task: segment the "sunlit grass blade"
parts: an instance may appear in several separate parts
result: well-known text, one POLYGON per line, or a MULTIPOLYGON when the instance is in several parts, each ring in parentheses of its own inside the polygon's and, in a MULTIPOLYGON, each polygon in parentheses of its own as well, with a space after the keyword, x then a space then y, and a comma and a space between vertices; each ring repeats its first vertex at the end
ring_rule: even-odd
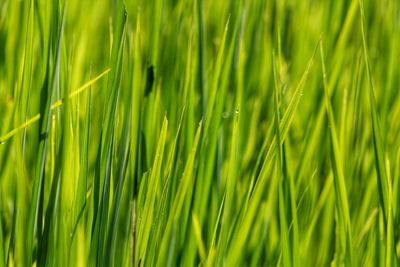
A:
POLYGON ((273 52, 272 58, 273 58, 272 65, 273 63, 274 83, 274 95, 275 119, 274 123, 275 133, 275 140, 277 140, 276 151, 275 159, 277 163, 276 165, 278 184, 278 205, 279 219, 280 237, 281 253, 283 260, 283 266, 292 266, 292 251, 290 247, 289 234, 289 229, 287 221, 286 208, 287 204, 285 200, 284 192, 283 187, 283 183, 288 179, 284 159, 283 147, 284 143, 281 140, 280 124, 281 120, 280 115, 280 89, 278 83, 278 79, 276 71, 276 67, 275 56, 273 52))
POLYGON ((94 216, 92 232, 92 242, 90 248, 90 265, 96 265, 105 262, 106 256, 107 230, 109 222, 109 208, 112 189, 112 165, 114 161, 114 151, 117 110, 121 90, 122 72, 122 66, 124 55, 124 49, 126 29, 126 24, 127 16, 125 7, 122 2, 117 2, 114 10, 115 26, 115 33, 112 45, 112 50, 110 59, 111 69, 107 85, 108 90, 107 99, 105 103, 103 121, 101 132, 101 136, 96 163, 94 194, 94 216))
POLYGON ((343 254, 347 265, 352 265, 352 240, 351 223, 346 184, 343 168, 344 164, 341 158, 341 155, 335 121, 329 96, 327 81, 327 77, 325 65, 322 38, 320 39, 320 52, 322 68, 323 82, 326 109, 330 132, 331 152, 332 169, 333 169, 336 198, 339 216, 340 241, 340 249, 344 250, 339 252, 342 256, 343 254))
POLYGON ((160 174, 163 161, 168 122, 165 117, 159 139, 155 156, 152 168, 150 173, 148 185, 148 190, 143 209, 140 213, 140 220, 138 223, 138 243, 137 260, 146 263, 146 257, 147 249, 151 232, 153 229, 154 213, 154 209, 156 198, 157 192, 159 188, 161 180, 160 174))
POLYGON ((363 48, 366 71, 369 84, 369 97, 372 127, 373 138, 375 155, 376 164, 375 164, 377 172, 378 180, 378 186, 380 194, 382 211, 383 209, 386 222, 388 215, 388 206, 389 208, 388 199, 388 181, 384 157, 384 153, 381 134, 378 115, 377 110, 375 96, 375 88, 374 83, 372 79, 372 75, 368 55, 368 49, 366 41, 365 30, 365 19, 363 5, 361 0, 359 0, 360 9, 361 17, 361 27, 363 44, 363 48))
POLYGON ((133 77, 132 84, 133 90, 131 98, 131 115, 132 123, 131 121, 130 142, 131 149, 129 169, 130 167, 130 173, 129 182, 131 189, 132 209, 132 219, 130 233, 130 246, 132 251, 130 253, 130 260, 133 264, 137 263, 135 258, 137 249, 136 238, 136 224, 137 212, 136 205, 140 174, 138 166, 139 150, 140 152, 139 136, 141 133, 140 128, 140 120, 142 107, 143 91, 141 84, 141 32, 141 18, 139 12, 136 24, 136 31, 132 46, 134 50, 129 52, 133 55, 133 77))
POLYGON ((226 249, 229 243, 230 239, 232 235, 231 233, 233 229, 236 215, 236 204, 235 195, 237 188, 237 178, 238 146, 238 138, 239 131, 238 127, 239 115, 239 111, 236 111, 236 113, 232 119, 232 135, 230 147, 230 156, 228 164, 228 171, 226 181, 226 192, 224 196, 224 208, 221 220, 221 229, 219 247, 217 257, 219 261, 217 264, 221 264, 225 261, 226 253, 226 249))
MULTIPOLYGON (((59 78, 61 45, 65 14, 66 9, 64 5, 62 9, 62 17, 60 22, 60 26, 57 30, 57 38, 54 38, 54 43, 56 43, 57 50, 54 64, 54 68, 52 71, 52 77, 48 87, 46 84, 42 89, 42 96, 45 96, 42 108, 43 117, 40 124, 40 133, 39 131, 40 139, 39 150, 38 152, 39 156, 37 160, 35 177, 33 189, 33 195, 31 201, 31 208, 29 212, 27 239, 26 243, 27 263, 32 264, 36 256, 33 251, 35 239, 42 234, 41 233, 41 222, 43 194, 43 187, 45 172, 45 163, 47 154, 48 138, 47 138, 50 129, 51 115, 51 103, 56 90, 57 84, 58 86, 57 79, 59 78)), ((49 71, 50 67, 46 70, 49 71)))
POLYGON ((380 124, 375 95, 376 90, 372 76, 372 72, 368 55, 368 49, 365 30, 365 15, 362 0, 359 0, 359 4, 361 17, 361 27, 363 46, 365 64, 369 86, 369 103, 371 115, 373 141, 374 145, 375 165, 378 181, 378 185, 380 196, 380 205, 383 211, 386 230, 386 266, 391 266, 396 265, 395 245, 394 241, 393 220, 392 182, 390 179, 390 169, 387 169, 386 165, 384 144, 380 124))
POLYGON ((204 243, 201 233, 201 228, 196 214, 194 213, 192 213, 192 222, 196 238, 200 256, 201 262, 205 262, 206 258, 205 246, 204 243))
POLYGON ((106 260, 106 265, 110 266, 114 264, 116 245, 118 225, 118 219, 120 215, 121 203, 122 196, 124 187, 126 188, 125 180, 127 173, 127 167, 129 158, 130 150, 130 146, 129 142, 130 136, 130 130, 131 114, 125 117, 124 125, 124 129, 121 146, 119 158, 119 166, 118 171, 116 174, 116 189, 112 203, 113 208, 110 217, 110 223, 108 231, 106 250, 109 254, 106 260))
POLYGON ((196 0, 197 21, 198 29, 198 83, 201 90, 202 100, 202 109, 203 117, 205 113, 206 114, 208 106, 208 97, 206 89, 206 71, 205 64, 206 66, 205 57, 206 59, 205 52, 205 36, 204 31, 203 4, 203 0, 196 0))
POLYGON ((188 159, 186 163, 185 168, 173 201, 172 203, 171 212, 168 217, 163 237, 162 237, 160 245, 159 256, 156 264, 160 266, 167 266, 168 253, 174 253, 174 246, 171 246, 171 236, 174 226, 177 222, 181 214, 183 205, 187 195, 186 194, 189 187, 194 185, 194 179, 193 175, 195 164, 195 160, 200 137, 202 128, 202 123, 200 123, 196 133, 192 149, 188 159))
POLYGON ((225 197, 223 197, 220 205, 219 210, 213 229, 213 233, 210 245, 209 251, 207 257, 206 266, 212 266, 214 265, 215 255, 216 251, 215 250, 217 234, 217 230, 218 230, 222 215, 223 209, 225 203, 226 195, 223 196, 225 197))
MULTIPOLYGON (((28 1, 29 7, 29 15, 27 21, 27 30, 25 47, 24 64, 23 74, 20 95, 20 103, 19 101, 21 118, 20 119, 21 122, 26 120, 28 116, 29 107, 29 103, 31 92, 30 88, 32 83, 33 75, 32 76, 33 64, 33 56, 34 34, 34 28, 35 14, 34 1, 30 1, 30 4, 28 1)), ((25 129, 23 135, 22 146, 23 154, 25 153, 26 131, 25 129)))
POLYGON ((108 258, 108 252, 106 249, 107 236, 106 235, 109 222, 109 209, 111 185, 113 155, 113 151, 115 139, 115 129, 117 113, 117 107, 120 95, 122 75, 122 65, 124 54, 125 35, 127 14, 124 5, 120 4, 117 17, 118 29, 117 27, 118 34, 113 42, 117 45, 113 49, 111 59, 114 65, 114 71, 108 86, 112 91, 109 103, 106 108, 107 112, 104 123, 105 130, 105 134, 103 142, 104 153, 102 159, 102 164, 103 170, 101 173, 104 178, 100 208, 99 245, 97 253, 97 264, 102 263, 108 258))
MULTIPOLYGON (((231 247, 227 256, 227 266, 234 266, 238 265, 242 258, 240 251, 242 251, 244 247, 250 231, 251 226, 262 198, 267 178, 266 172, 269 170, 273 159, 273 151, 276 151, 277 139, 273 138, 262 163, 261 169, 256 180, 255 185, 250 188, 251 193, 248 206, 244 212, 244 217, 241 226, 235 234, 233 238, 231 247)), ((318 46, 316 46, 314 51, 300 80, 294 92, 290 102, 283 115, 279 126, 280 130, 281 142, 284 141, 294 116, 301 97, 302 96, 301 91, 303 89, 304 83, 311 69, 315 55, 318 46)))
POLYGON ((4 245, 3 228, 1 221, 0 222, 0 265, 1 267, 6 266, 6 261, 4 245))
MULTIPOLYGON (((27 128, 28 127, 32 124, 40 120, 41 117, 40 114, 37 114, 16 128, 1 136, 0 139, 0 144, 2 144, 12 137, 20 131, 27 128)), ((109 72, 112 69, 108 69, 103 72, 91 80, 72 92, 73 93, 69 94, 69 98, 72 98, 76 96, 82 92, 87 89, 93 84, 109 72)), ((50 108, 52 111, 61 106, 62 106, 65 101, 64 98, 53 103, 50 108)))

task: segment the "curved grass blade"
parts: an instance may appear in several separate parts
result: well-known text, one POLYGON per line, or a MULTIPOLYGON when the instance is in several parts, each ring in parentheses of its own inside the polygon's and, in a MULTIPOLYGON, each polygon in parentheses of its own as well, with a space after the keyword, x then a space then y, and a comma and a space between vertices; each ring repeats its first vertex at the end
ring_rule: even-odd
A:
MULTIPOLYGON (((0 144, 3 144, 11 138, 20 131, 27 128, 28 127, 34 123, 40 120, 41 116, 42 115, 38 114, 29 119, 24 123, 5 134, 0 137, 0 144)), ((69 98, 72 98, 78 95, 87 89, 93 84, 108 73, 111 69, 106 69, 106 70, 97 76, 80 87, 74 91, 69 95, 69 98)), ((61 106, 62 106, 66 99, 62 99, 53 103, 50 109, 52 111, 61 106)))

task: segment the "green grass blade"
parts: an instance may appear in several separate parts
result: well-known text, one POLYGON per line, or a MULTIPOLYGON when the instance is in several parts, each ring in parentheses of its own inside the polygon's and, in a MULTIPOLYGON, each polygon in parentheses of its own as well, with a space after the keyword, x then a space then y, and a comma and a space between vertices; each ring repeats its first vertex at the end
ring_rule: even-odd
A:
POLYGON ((276 65, 274 52, 272 58, 273 58, 274 86, 275 90, 274 91, 275 123, 274 122, 275 130, 275 137, 277 141, 276 150, 277 173, 278 185, 278 204, 279 216, 280 238, 281 252, 284 266, 292 266, 292 258, 289 239, 289 230, 287 222, 286 207, 285 198, 283 188, 283 183, 287 178, 285 169, 284 165, 283 142, 281 142, 281 135, 279 126, 281 121, 280 116, 280 109, 279 105, 280 91, 278 84, 278 78, 276 72, 276 65))
POLYGON ((172 206, 165 229, 160 245, 159 255, 156 265, 161 266, 166 266, 169 253, 173 253, 174 246, 170 246, 172 232, 173 230, 174 224, 176 224, 182 212, 182 208, 187 195, 186 193, 191 185, 192 187, 195 181, 193 176, 195 160, 196 155, 202 128, 202 124, 201 122, 197 130, 192 149, 188 159, 186 163, 184 171, 173 201, 172 206))
POLYGON ((361 0, 359 0, 360 9, 361 17, 361 26, 363 45, 364 58, 369 86, 369 98, 371 113, 372 129, 374 145, 375 156, 376 164, 375 163, 378 179, 378 186, 380 194, 381 204, 382 209, 384 213, 385 221, 387 221, 389 204, 388 201, 388 192, 389 188, 386 168, 384 161, 384 153, 381 134, 377 109, 376 105, 375 94, 375 88, 374 83, 372 79, 372 75, 369 61, 368 56, 368 49, 366 41, 365 26, 365 17, 364 12, 363 5, 361 0))
MULTIPOLYGON (((0 222, 0 266, 2 267, 6 266, 6 261, 4 245, 3 228, 1 221, 0 222)), ((0 197, 1 199, 1 194, 0 197)), ((0 212, 1 214, 1 209, 0 212)))
MULTIPOLYGON (((250 188, 251 196, 242 224, 239 230, 233 238, 232 245, 229 250, 226 264, 229 266, 234 266, 238 265, 242 258, 240 251, 242 251, 244 247, 250 231, 251 226, 262 198, 263 192, 267 178, 266 174, 270 167, 274 154, 272 153, 276 148, 276 140, 274 137, 263 161, 261 169, 255 184, 254 188, 250 188)), ((294 91, 293 96, 282 118, 280 125, 280 130, 281 142, 284 141, 288 131, 301 97, 302 96, 301 91, 312 66, 317 47, 316 47, 312 56, 309 61, 307 66, 297 86, 294 91)))
POLYGON ((332 152, 332 156, 331 158, 335 184, 335 188, 339 217, 339 229, 341 229, 340 240, 341 248, 342 250, 338 253, 343 253, 347 265, 352 265, 352 242, 351 223, 346 184, 343 168, 344 164, 341 158, 341 155, 338 138, 336 127, 328 90, 326 69, 325 66, 323 46, 321 38, 320 43, 320 52, 322 67, 325 102, 330 132, 330 136, 332 152))
POLYGON ((33 195, 31 200, 32 206, 29 213, 28 228, 28 233, 26 245, 27 258, 27 263, 33 262, 35 256, 33 253, 33 246, 35 238, 40 235, 41 229, 41 219, 40 221, 42 206, 43 190, 43 186, 45 171, 45 164, 47 153, 47 148, 48 142, 47 135, 49 134, 51 117, 50 106, 57 87, 57 80, 59 76, 60 66, 61 40, 62 37, 66 6, 64 6, 60 26, 57 32, 57 38, 54 38, 54 41, 57 45, 57 49, 55 63, 55 67, 53 71, 53 76, 50 84, 48 88, 44 87, 42 92, 44 96, 48 96, 44 100, 43 108, 41 113, 44 114, 40 124, 40 136, 41 141, 39 145, 39 155, 36 166, 35 182, 33 188, 33 195))
POLYGON ((163 156, 165 147, 165 143, 167 131, 168 122, 165 117, 163 124, 158 144, 156 153, 150 175, 148 185, 149 190, 148 190, 144 205, 141 216, 140 221, 138 221, 138 243, 139 245, 136 259, 144 263, 146 262, 146 255, 151 231, 153 230, 154 213, 154 209, 156 198, 157 192, 159 189, 160 180, 161 180, 160 174, 163 161, 163 156))

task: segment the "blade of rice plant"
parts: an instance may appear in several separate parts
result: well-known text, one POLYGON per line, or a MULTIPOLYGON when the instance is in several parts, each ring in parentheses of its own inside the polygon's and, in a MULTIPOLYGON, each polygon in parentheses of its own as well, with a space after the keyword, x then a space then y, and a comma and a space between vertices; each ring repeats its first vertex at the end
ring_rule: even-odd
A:
POLYGON ((29 213, 28 226, 28 233, 26 245, 27 259, 27 263, 32 263, 35 256, 33 252, 34 241, 38 234, 42 229, 37 225, 41 225, 41 215, 43 191, 43 186, 45 171, 45 164, 47 153, 47 147, 48 143, 47 136, 50 129, 51 113, 50 106, 56 90, 60 67, 60 56, 62 36, 66 9, 64 3, 62 16, 60 26, 57 32, 57 38, 54 38, 53 42, 57 43, 57 49, 52 79, 48 88, 44 87, 42 92, 45 97, 42 102, 44 102, 42 111, 43 115, 40 125, 40 141, 38 154, 39 156, 37 160, 35 178, 33 188, 33 195, 31 201, 31 208, 29 213))
POLYGON ((156 196, 161 180, 160 174, 165 146, 165 142, 167 131, 168 122, 166 118, 164 118, 163 124, 154 160, 149 179, 149 184, 148 186, 149 190, 147 194, 140 220, 138 223, 138 237, 137 239, 139 244, 137 257, 138 261, 145 263, 146 259, 147 248, 149 240, 150 234, 153 228, 154 212, 154 204, 156 200, 156 196))
MULTIPOLYGON (((134 59, 133 74, 133 80, 132 82, 133 90, 131 102, 132 104, 131 109, 132 107, 131 116, 132 120, 131 125, 131 133, 130 142, 131 146, 130 169, 130 176, 132 177, 130 183, 132 187, 132 198, 136 199, 133 201, 136 201, 138 189, 139 172, 138 170, 138 155, 140 151, 139 147, 140 123, 141 111, 142 109, 143 91, 141 87, 141 63, 140 59, 141 51, 141 25, 140 14, 139 12, 136 24, 136 31, 133 48, 134 50, 133 54, 134 59)), ((132 242, 135 242, 136 238, 136 231, 135 227, 132 230, 133 234, 133 238, 132 242)), ((133 248, 132 255, 136 255, 136 249, 133 248)), ((132 223, 136 226, 136 222, 133 222, 132 223)), ((134 213, 136 214, 136 209, 134 209, 134 213)), ((132 261, 136 262, 134 258, 132 261)), ((134 246, 136 247, 136 243, 134 246)))
POLYGON ((196 238, 198 245, 200 257, 202 262, 204 262, 206 259, 206 255, 204 242, 201 234, 201 230, 199 222, 196 214, 194 213, 192 213, 192 222, 195 233, 196 238))
POLYGON ((124 51, 125 38, 127 14, 123 3, 118 2, 115 11, 115 17, 116 33, 113 40, 112 54, 110 59, 112 68, 109 77, 107 88, 109 88, 109 94, 106 102, 105 111, 106 111, 103 122, 101 139, 99 145, 100 151, 99 151, 97 175, 96 190, 98 194, 95 200, 96 207, 95 210, 97 216, 93 223, 93 240, 90 250, 90 265, 96 265, 105 262, 107 237, 106 237, 109 220, 109 208, 111 189, 111 183, 113 156, 113 151, 115 139, 115 124, 117 113, 117 108, 120 92, 122 76, 122 66, 124 51))
POLYGON ((338 138, 332 107, 330 102, 327 81, 327 77, 325 65, 322 38, 320 39, 320 51, 323 76, 323 83, 326 109, 330 131, 331 149, 332 147, 331 158, 334 176, 335 188, 339 217, 339 229, 341 229, 340 237, 341 251, 338 252, 345 254, 345 261, 347 265, 352 265, 352 244, 351 221, 349 209, 348 199, 345 178, 343 168, 343 160, 342 162, 338 138))
POLYGON ((118 220, 120 209, 123 188, 124 188, 127 169, 127 164, 129 159, 130 147, 129 143, 131 114, 128 115, 130 116, 126 116, 124 124, 124 131, 121 145, 123 149, 120 150, 120 154, 119 158, 120 162, 120 166, 116 175, 117 179, 117 188, 114 196, 113 203, 113 208, 112 213, 110 219, 110 225, 108 231, 108 239, 107 243, 106 250, 109 254, 106 260, 106 265, 110 266, 114 263, 114 259, 115 255, 117 234, 118 224, 118 220))
POLYGON ((226 201, 224 205, 224 209, 221 220, 221 224, 220 242, 219 249, 217 253, 217 257, 220 262, 216 263, 221 265, 225 258, 226 252, 226 248, 229 242, 231 235, 232 228, 233 224, 229 224, 234 220, 235 210, 235 195, 237 184, 237 166, 238 158, 237 154, 238 146, 238 139, 239 131, 238 129, 239 113, 237 110, 232 122, 232 136, 230 148, 230 157, 228 165, 228 171, 226 181, 226 190, 225 197, 226 201))
POLYGON ((371 68, 368 56, 368 49, 365 30, 365 17, 363 4, 361 0, 359 0, 359 4, 361 17, 361 27, 363 46, 365 64, 369 86, 369 100, 371 116, 373 141, 374 145, 375 165, 378 181, 378 185, 380 196, 380 205, 383 211, 386 230, 386 266, 392 266, 396 264, 396 255, 393 253, 395 249, 393 234, 393 226, 392 192, 390 176, 390 169, 386 169, 385 158, 385 152, 377 107, 375 96, 375 86, 373 81, 371 68))
MULTIPOLYGON (((24 123, 5 134, 0 137, 0 144, 2 144, 12 137, 20 131, 27 128, 28 127, 32 124, 40 120, 41 116, 42 115, 38 114, 29 119, 24 123)), ((103 72, 77 89, 72 92, 69 96, 69 98, 72 98, 79 94, 88 88, 97 81, 109 72, 112 69, 108 69, 103 72)), ((66 99, 62 99, 57 101, 52 104, 50 110, 54 110, 59 107, 62 106, 66 99)))
MULTIPOLYGON (((31 92, 30 88, 32 83, 33 56, 33 47, 34 41, 33 43, 34 29, 34 12, 35 10, 34 5, 34 1, 30 1, 29 5, 29 16, 27 22, 27 30, 25 47, 24 64, 22 82, 21 89, 20 108, 22 117, 20 119, 21 122, 26 120, 28 116, 29 106, 29 100, 31 92)), ((22 143, 23 147, 22 150, 24 155, 25 153, 26 131, 24 129, 23 139, 22 143)))
POLYGON ((359 0, 359 4, 361 16, 361 28, 363 44, 363 49, 366 71, 369 84, 369 97, 372 127, 373 139, 374 144, 375 158, 376 163, 375 163, 378 179, 378 186, 380 194, 381 207, 384 212, 385 220, 387 222, 388 212, 388 186, 388 179, 386 175, 386 169, 384 161, 384 153, 381 134, 378 115, 377 110, 375 96, 375 88, 374 83, 372 79, 372 75, 368 57, 368 53, 365 32, 365 19, 363 5, 361 0, 359 0))
POLYGON ((222 215, 224 205, 225 201, 225 195, 226 197, 225 193, 224 196, 222 200, 220 205, 219 210, 213 229, 213 233, 210 245, 210 248, 208 253, 206 262, 206 266, 213 266, 214 264, 215 253, 215 248, 217 233, 218 227, 220 223, 222 215))
POLYGON ((289 230, 287 222, 286 213, 286 206, 283 188, 283 183, 287 178, 284 164, 283 143, 281 141, 280 128, 279 126, 281 121, 280 116, 279 105, 280 91, 279 93, 278 78, 276 72, 276 67, 275 56, 273 52, 272 60, 273 58, 274 85, 275 90, 274 91, 275 123, 274 122, 275 130, 275 137, 277 141, 276 150, 277 173, 278 184, 278 199, 279 221, 281 240, 281 252, 284 266, 292 266, 292 262, 291 251, 289 241, 289 230))
POLYGON ((205 57, 206 59, 205 52, 205 35, 203 27, 204 22, 203 15, 203 0, 197 0, 196 3, 197 3, 196 7, 197 13, 198 35, 198 76, 199 86, 201 90, 202 98, 202 115, 206 114, 208 105, 207 98, 208 98, 206 88, 206 76, 205 71, 206 73, 205 64, 206 66, 205 57))
POLYGON ((173 247, 170 247, 171 238, 173 227, 179 218, 181 214, 183 205, 186 197, 186 193, 189 187, 193 185, 195 181, 193 175, 195 162, 195 158, 197 153, 197 146, 198 146, 202 128, 202 123, 200 123, 196 133, 192 149, 188 159, 186 163, 184 171, 172 204, 171 211, 168 217, 167 222, 164 233, 160 245, 159 256, 156 265, 162 266, 160 265, 166 266, 168 257, 167 256, 169 251, 173 251, 173 247))
MULTIPOLYGON (((227 266, 236 266, 241 260, 242 255, 240 252, 244 248, 255 214, 256 216, 257 209, 261 200, 267 177, 266 173, 272 161, 272 154, 271 150, 275 149, 276 144, 275 137, 272 141, 270 146, 263 161, 262 166, 255 185, 251 190, 253 192, 241 226, 239 230, 233 238, 231 247, 227 256, 227 266)), ((281 137, 281 142, 285 139, 287 132, 295 114, 295 111, 300 100, 302 88, 311 68, 316 51, 318 46, 316 46, 313 54, 293 94, 293 96, 282 118, 280 125, 281 137)))
MULTIPOLYGON (((2 267, 6 266, 5 263, 6 265, 5 251, 4 246, 3 227, 0 219, 0 266, 2 267)), ((1 214, 1 210, 0 208, 0 212, 1 214)), ((1 194, 0 197, 1 199, 1 194)))

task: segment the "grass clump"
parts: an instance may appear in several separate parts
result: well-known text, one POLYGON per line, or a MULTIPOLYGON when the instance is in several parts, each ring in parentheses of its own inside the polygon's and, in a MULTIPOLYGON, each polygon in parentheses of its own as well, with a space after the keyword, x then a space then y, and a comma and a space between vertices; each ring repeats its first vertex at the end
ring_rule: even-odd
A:
POLYGON ((325 1, 222 1, 200 0, 115 1, 39 0, 16 1, 3 0, 0 6, 0 266, 362 266, 398 266, 400 262, 400 138, 400 80, 398 76, 400 32, 400 4, 396 1, 351 0, 325 1))

